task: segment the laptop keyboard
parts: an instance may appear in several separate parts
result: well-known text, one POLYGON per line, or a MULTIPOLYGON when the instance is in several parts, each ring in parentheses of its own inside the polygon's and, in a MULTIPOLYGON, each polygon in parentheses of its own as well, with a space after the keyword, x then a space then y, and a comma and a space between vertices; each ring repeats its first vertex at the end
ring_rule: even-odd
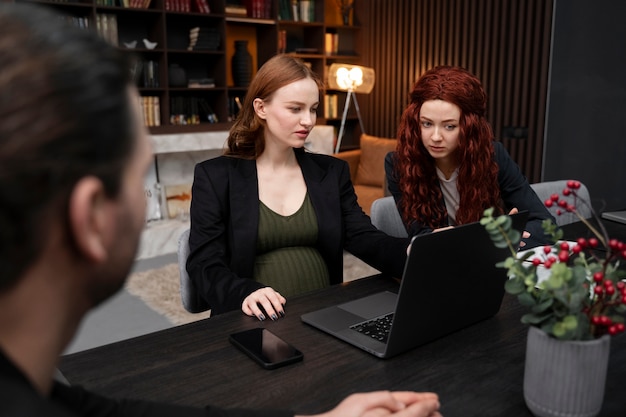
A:
POLYGON ((371 337, 383 343, 387 343, 388 338, 394 313, 389 313, 386 315, 382 316, 350 326, 350 328, 358 332, 371 337))

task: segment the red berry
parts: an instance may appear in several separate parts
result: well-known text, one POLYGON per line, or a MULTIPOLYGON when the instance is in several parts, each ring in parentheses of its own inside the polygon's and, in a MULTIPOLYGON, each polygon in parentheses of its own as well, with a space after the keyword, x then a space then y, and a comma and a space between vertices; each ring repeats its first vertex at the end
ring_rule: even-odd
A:
POLYGON ((559 200, 558 202, 558 206, 562 208, 567 208, 568 204, 566 200, 559 200))
POLYGON ((600 316, 600 324, 606 326, 608 326, 612 324, 612 320, 607 316, 603 315, 604 316, 600 316))
POLYGON ((596 238, 590 238, 588 241, 590 247, 594 248, 598 246, 599 242, 598 241, 596 238))
POLYGON ((618 283, 617 281, 616 287, 621 290, 625 289, 626 287, 626 283, 622 282, 624 281, 619 281, 618 283))
POLYGON ((617 329, 620 333, 624 331, 626 329, 626 325, 625 327, 624 323, 617 323, 614 325, 618 328, 617 329))
POLYGON ((619 245, 619 241, 616 239, 610 239, 609 242, 609 248, 613 250, 617 250, 619 245))
POLYGON ((599 283, 604 279, 604 275, 603 272, 599 271, 593 274, 593 280, 598 283, 599 283))
POLYGON ((570 204, 570 205, 567 206, 566 210, 569 212, 574 212, 576 211, 576 207, 575 206, 570 204))
POLYGON ((582 248, 586 247, 587 243, 586 239, 584 238, 578 238, 577 240, 578 246, 579 244, 582 248))
POLYGON ((548 269, 550 269, 553 262, 549 259, 548 259, 544 261, 544 267, 548 269))
POLYGON ((579 245, 577 244, 573 246, 572 251, 575 254, 577 254, 581 252, 582 251, 582 247, 579 245))
POLYGON ((543 247, 543 251, 545 254, 549 254, 551 252, 552 248, 551 246, 547 245, 543 247))
POLYGON ((626 260, 626 250, 622 251, 621 254, 622 258, 625 258, 626 260))
POLYGON ((562 242, 560 245, 561 250, 569 250, 569 243, 567 242, 562 242))
POLYGON ((571 190, 567 188, 565 188, 562 192, 563 195, 565 196, 569 196, 571 192, 571 190))
POLYGON ((626 295, 623 295, 622 300, 621 299, 622 304, 626 304, 626 295))
POLYGON ((532 260, 532 264, 535 266, 538 266, 542 264, 542 262, 539 258, 535 258, 532 260))
POLYGON ((605 290, 607 294, 608 295, 613 295, 615 292, 615 288, 612 286, 608 287, 607 286, 605 290))
POLYGON ((578 181, 569 181, 568 184, 569 187, 573 189, 579 189, 581 187, 581 183, 578 181))
POLYGON ((619 241, 618 244, 618 248, 616 248, 620 251, 624 250, 626 248, 626 244, 625 246, 624 242, 619 241))
POLYGON ((553 201, 550 199, 549 199, 544 202, 544 205, 549 208, 553 206, 553 201))
POLYGON ((569 259, 569 252, 566 250, 562 250, 561 252, 560 250, 558 257, 560 262, 567 262, 569 259))
POLYGON ((608 328, 608 333, 611 335, 615 335, 619 333, 616 326, 613 325, 608 328))
POLYGON ((600 317, 598 316, 593 316, 591 319, 592 324, 595 325, 599 325, 600 323, 600 317))
POLYGON ((602 295, 603 293, 603 287, 599 285, 596 285, 594 289, 594 293, 597 295, 602 295))
POLYGON ((557 216, 559 216, 563 214, 562 210, 558 209, 556 211, 557 216))
POLYGON ((613 287, 613 282, 610 280, 608 279, 603 282, 605 283, 603 283, 606 288, 611 287, 613 287))
POLYGON ((550 196, 551 200, 555 202, 559 200, 559 195, 555 193, 550 196))

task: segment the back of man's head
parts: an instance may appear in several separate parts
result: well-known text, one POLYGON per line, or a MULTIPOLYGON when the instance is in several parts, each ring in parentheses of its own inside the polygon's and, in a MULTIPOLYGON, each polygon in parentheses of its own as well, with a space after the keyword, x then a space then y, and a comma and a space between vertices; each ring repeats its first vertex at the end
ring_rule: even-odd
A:
POLYGON ((88 175, 98 177, 104 185, 107 194, 114 197, 119 191, 122 172, 132 153, 134 144, 128 88, 130 81, 128 64, 122 53, 100 39, 91 31, 72 27, 57 15, 36 7, 4 3, 0 7, 0 272, 0 293, 12 287, 24 271, 39 255, 46 240, 47 223, 66 221, 67 201, 75 182, 88 175))

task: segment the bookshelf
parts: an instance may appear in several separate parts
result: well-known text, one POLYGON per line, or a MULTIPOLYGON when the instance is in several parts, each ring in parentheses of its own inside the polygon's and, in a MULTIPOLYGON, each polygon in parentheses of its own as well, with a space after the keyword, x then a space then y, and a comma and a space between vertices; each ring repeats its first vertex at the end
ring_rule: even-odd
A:
MULTIPOLYGON (((40 4, 54 8, 66 14, 75 25, 96 30, 112 44, 135 55, 138 63, 135 73, 137 85, 148 113, 145 118, 151 134, 173 134, 228 130, 237 111, 236 100, 242 101, 247 88, 235 86, 230 72, 235 40, 246 40, 253 62, 253 74, 265 61, 278 52, 291 53, 310 63, 315 72, 323 74, 332 62, 359 63, 360 42, 358 25, 344 26, 334 0, 201 0, 12 0, 40 4), (326 40, 328 33, 338 38, 336 51, 326 51, 326 40), (192 33, 195 33, 195 47, 192 43, 192 33), (297 17, 292 13, 297 9, 297 17)), ((324 100, 322 100, 317 123, 339 125, 339 118, 325 118, 324 100)), ((357 117, 351 116, 350 121, 355 122, 357 117)), ((337 100, 342 105, 342 94, 337 100)))

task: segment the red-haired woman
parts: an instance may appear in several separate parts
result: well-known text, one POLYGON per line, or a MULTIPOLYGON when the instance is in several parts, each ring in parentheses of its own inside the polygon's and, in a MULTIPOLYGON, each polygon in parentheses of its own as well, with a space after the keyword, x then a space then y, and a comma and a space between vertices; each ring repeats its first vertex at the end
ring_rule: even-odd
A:
POLYGON ((398 132, 398 145, 396 151, 387 155, 385 165, 390 191, 394 197, 410 236, 431 232, 443 228, 478 221, 486 208, 495 207, 502 213, 517 209, 530 211, 523 244, 529 247, 547 242, 541 226, 541 221, 552 217, 532 189, 517 165, 510 157, 500 142, 494 142, 493 132, 486 118, 487 96, 478 78, 463 68, 448 66, 439 66, 425 72, 416 82, 410 94, 410 102, 402 116, 398 132))

